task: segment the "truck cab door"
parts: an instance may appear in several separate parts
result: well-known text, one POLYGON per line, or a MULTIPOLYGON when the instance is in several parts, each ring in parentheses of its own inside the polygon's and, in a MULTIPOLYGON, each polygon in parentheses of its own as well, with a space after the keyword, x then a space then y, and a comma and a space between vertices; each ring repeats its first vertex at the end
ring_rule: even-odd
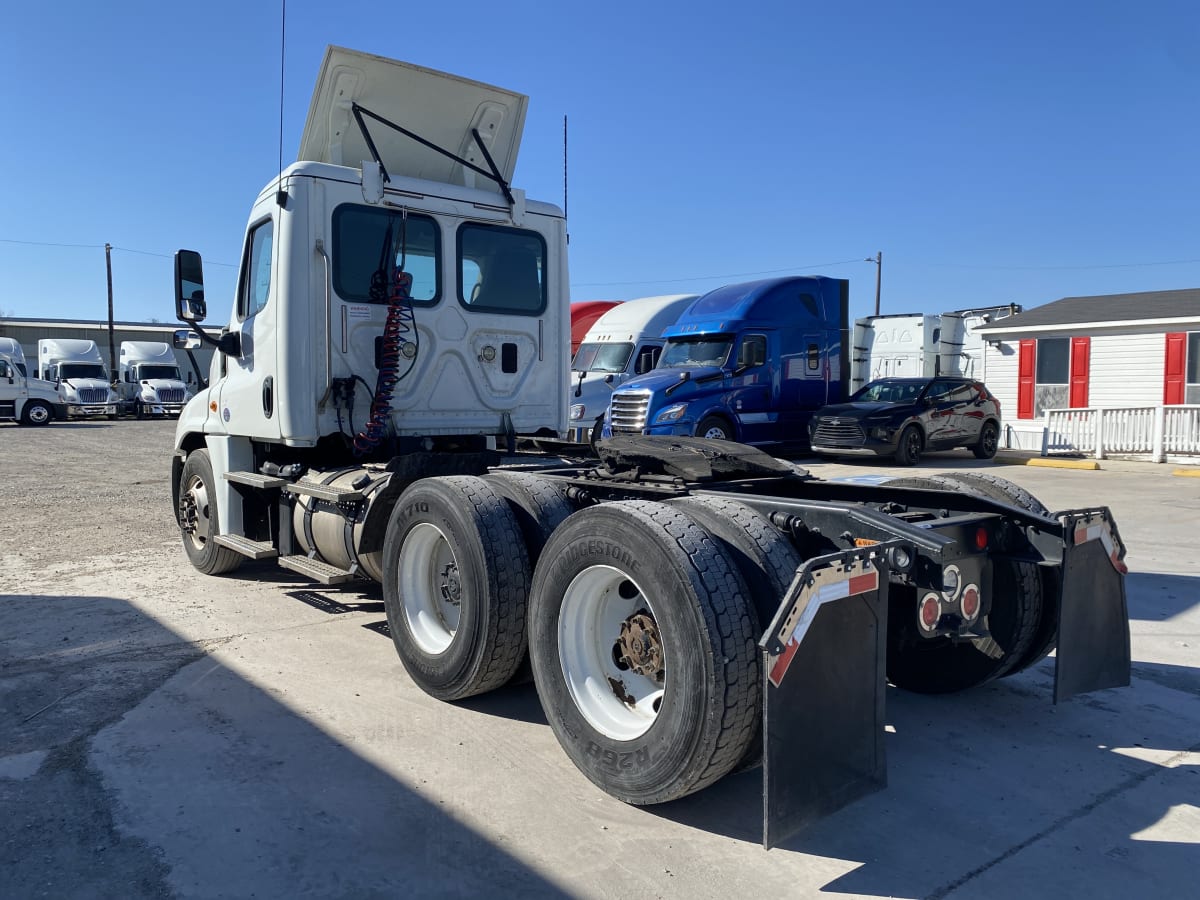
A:
POLYGON ((278 439, 281 435, 276 378, 278 329, 283 307, 278 294, 276 226, 270 208, 266 206, 267 214, 248 231, 240 272, 233 319, 228 330, 239 335, 239 354, 225 357, 221 369, 221 376, 214 386, 217 415, 227 433, 261 439, 278 439))
POLYGON ((0 358, 0 418, 15 418, 15 403, 18 393, 23 382, 18 373, 6 360, 0 358))
POLYGON ((731 380, 730 407, 739 419, 740 440, 745 443, 759 443, 777 440, 778 414, 774 400, 776 393, 771 377, 771 368, 768 362, 768 337, 763 334, 747 334, 740 337, 734 352, 734 374, 731 380))

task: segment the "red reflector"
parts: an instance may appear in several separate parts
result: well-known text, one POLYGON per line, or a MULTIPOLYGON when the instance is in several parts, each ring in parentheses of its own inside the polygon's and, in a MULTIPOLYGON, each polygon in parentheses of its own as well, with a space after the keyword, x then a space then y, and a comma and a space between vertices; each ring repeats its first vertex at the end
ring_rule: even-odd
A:
POLYGON ((940 617, 940 609, 937 594, 929 593, 922 599, 919 610, 920 623, 923 629, 927 631, 932 631, 935 629, 940 617))
POLYGON ((975 538, 975 544, 978 550, 982 550, 986 549, 988 545, 988 535, 987 531, 983 526, 976 529, 975 538))
POLYGON ((980 602, 979 591, 974 585, 970 585, 964 590, 961 602, 961 607, 964 618, 969 621, 974 620, 978 614, 980 609, 980 602))

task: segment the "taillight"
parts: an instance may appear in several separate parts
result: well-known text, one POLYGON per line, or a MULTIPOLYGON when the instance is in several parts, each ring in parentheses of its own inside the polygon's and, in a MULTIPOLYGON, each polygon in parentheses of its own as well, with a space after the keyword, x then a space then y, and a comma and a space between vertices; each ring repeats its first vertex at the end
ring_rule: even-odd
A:
POLYGON ((918 619, 920 627, 927 632, 931 632, 936 629, 940 616, 940 607, 938 595, 933 592, 928 592, 922 599, 918 608, 918 619))
POLYGON ((974 621, 978 617, 981 606, 981 601, 979 588, 973 584, 968 584, 963 591, 960 606, 962 615, 965 621, 969 623, 974 621))

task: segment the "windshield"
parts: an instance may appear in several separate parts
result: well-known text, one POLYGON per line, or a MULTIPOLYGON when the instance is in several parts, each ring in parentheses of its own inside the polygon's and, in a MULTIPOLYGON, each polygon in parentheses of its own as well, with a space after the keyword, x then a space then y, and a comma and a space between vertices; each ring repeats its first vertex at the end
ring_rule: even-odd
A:
POLYGON ((572 370, 578 372, 620 373, 624 371, 633 350, 633 343, 585 343, 580 346, 572 364, 572 370))
POLYGON ((694 366, 722 366, 727 358, 732 344, 732 337, 727 335, 690 336, 670 338, 658 363, 658 368, 670 368, 694 366))
POLYGON ((139 380, 154 379, 158 379, 181 380, 178 366, 166 365, 159 365, 142 365, 137 367, 137 376, 139 380))
POLYGON ((59 374, 60 378, 64 380, 74 378, 91 378, 105 380, 106 376, 103 366, 99 364, 77 363, 65 363, 60 365, 59 374))
POLYGON ((923 381, 880 381, 870 383, 864 387, 850 398, 853 402, 881 402, 898 403, 913 402, 919 397, 927 382, 923 381))

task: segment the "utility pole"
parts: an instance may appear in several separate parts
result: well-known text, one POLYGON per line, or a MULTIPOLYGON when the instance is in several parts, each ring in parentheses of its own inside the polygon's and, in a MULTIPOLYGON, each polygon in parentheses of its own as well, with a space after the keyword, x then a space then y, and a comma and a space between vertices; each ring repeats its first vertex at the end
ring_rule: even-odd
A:
POLYGON ((877 317, 880 313, 881 273, 882 267, 882 251, 878 251, 876 257, 868 257, 864 261, 875 263, 877 267, 876 287, 875 296, 875 314, 877 317))
POLYGON ((115 353, 114 320, 112 278, 111 259, 111 245, 106 242, 105 246, 107 278, 108 318, 108 326, 110 361, 110 381, 115 384, 117 380, 117 361, 115 353))

